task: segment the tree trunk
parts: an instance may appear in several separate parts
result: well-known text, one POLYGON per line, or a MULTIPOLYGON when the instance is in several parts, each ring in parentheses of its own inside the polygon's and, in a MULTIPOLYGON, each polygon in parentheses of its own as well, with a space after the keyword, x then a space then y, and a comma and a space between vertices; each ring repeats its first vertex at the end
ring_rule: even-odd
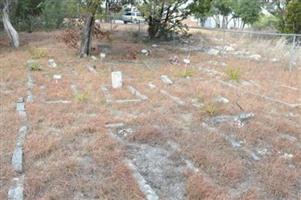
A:
POLYGON ((8 11, 8 6, 7 4, 3 10, 3 13, 2 18, 4 27, 9 37, 11 45, 15 48, 18 48, 19 46, 19 36, 17 32, 12 25, 9 18, 8 11))
POLYGON ((152 16, 149 17, 149 21, 148 26, 149 24, 148 32, 150 39, 154 39, 154 38, 158 37, 158 35, 160 28, 160 22, 159 20, 155 20, 157 19, 152 17, 152 16))
POLYGON ((82 57, 87 56, 91 54, 92 36, 92 32, 94 25, 94 15, 90 14, 89 14, 86 19, 85 27, 84 28, 82 34, 81 44, 80 51, 80 57, 82 57))

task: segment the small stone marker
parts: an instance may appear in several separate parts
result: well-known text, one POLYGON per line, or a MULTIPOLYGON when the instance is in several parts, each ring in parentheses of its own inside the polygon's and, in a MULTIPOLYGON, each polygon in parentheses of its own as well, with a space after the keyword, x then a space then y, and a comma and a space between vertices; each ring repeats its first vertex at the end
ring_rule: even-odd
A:
POLYGON ((254 54, 254 55, 249 56, 249 58, 257 61, 261 60, 262 56, 258 54, 254 54))
POLYGON ((107 123, 109 124, 105 124, 105 128, 118 128, 126 126, 123 124, 125 123, 107 123))
POLYGON ((96 68, 96 66, 94 65, 88 65, 87 68, 89 71, 95 74, 97 73, 96 68))
POLYGON ((112 79, 112 87, 115 89, 121 88, 122 86, 122 72, 120 71, 115 71, 114 73, 113 71, 111 75, 112 79))
POLYGON ((49 67, 56 68, 57 66, 57 65, 54 59, 49 59, 48 61, 48 65, 49 67))
POLYGON ((147 56, 150 54, 150 50, 144 49, 143 50, 142 48, 141 53, 147 56))
POLYGON ((176 65, 180 63, 179 58, 177 55, 175 55, 169 58, 170 65, 171 64, 176 65))
POLYGON ((55 83, 58 83, 58 80, 62 79, 62 75, 53 75, 53 79, 57 82, 55 83))
POLYGON ((210 49, 207 53, 210 55, 215 55, 216 56, 220 53, 219 50, 215 49, 210 49))
POLYGON ((100 56, 101 60, 105 59, 106 58, 106 54, 104 53, 100 53, 100 56))
POLYGON ((235 49, 231 46, 225 46, 224 49, 226 51, 234 51, 235 49))
POLYGON ((292 154, 284 153, 284 155, 280 156, 283 158, 287 160, 291 159, 295 156, 292 154))
POLYGON ((190 60, 188 59, 183 59, 183 61, 186 65, 190 64, 190 60))
POLYGON ((19 98, 17 102, 17 106, 16 110, 20 112, 21 111, 25 111, 25 106, 24 99, 23 98, 19 98))
POLYGON ((214 100, 215 102, 220 103, 226 104, 230 102, 229 99, 226 98, 222 96, 217 96, 214 100))
POLYGON ((150 82, 149 81, 148 85, 150 89, 155 89, 156 87, 157 86, 152 83, 150 82))
POLYGON ((59 80, 62 79, 62 75, 53 75, 53 79, 55 80, 59 80))
POLYGON ((97 57, 93 56, 91 56, 91 59, 95 61, 97 60, 97 57))
POLYGON ((170 85, 174 83, 169 79, 167 75, 161 75, 161 79, 165 84, 170 85))

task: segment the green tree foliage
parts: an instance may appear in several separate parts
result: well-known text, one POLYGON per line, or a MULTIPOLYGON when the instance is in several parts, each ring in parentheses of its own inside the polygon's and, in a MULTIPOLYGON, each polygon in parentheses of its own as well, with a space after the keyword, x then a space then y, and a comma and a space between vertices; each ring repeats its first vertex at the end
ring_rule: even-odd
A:
POLYGON ((301 0, 292 0, 288 5, 286 10, 285 21, 285 26, 284 31, 288 33, 301 33, 301 0))
POLYGON ((278 19, 278 23, 277 28, 280 32, 285 32, 285 24, 286 18, 285 20, 286 13, 286 9, 288 5, 292 0, 273 0, 269 1, 265 1, 265 6, 270 13, 278 19))
POLYGON ((211 11, 213 15, 217 15, 228 16, 230 13, 231 15, 232 9, 232 1, 230 0, 213 0, 212 2, 212 6, 211 11))
POLYGON ((16 1, 16 2, 13 6, 14 8, 12 14, 13 18, 12 19, 16 24, 18 29, 21 30, 25 30, 31 32, 33 31, 34 22, 35 20, 34 19, 40 15, 42 11, 42 9, 38 6, 45 0, 24 0, 20 1, 16 1))
POLYGON ((211 4, 213 0, 195 0, 193 4, 190 5, 190 9, 192 13, 194 13, 196 17, 198 17, 201 21, 203 25, 208 16, 210 16, 209 12, 211 8, 211 4))
POLYGON ((188 8, 188 4, 189 0, 144 0, 142 5, 141 5, 140 9, 147 20, 149 27, 148 32, 151 39, 157 38, 164 39, 169 39, 172 33, 179 32, 186 33, 186 26, 183 25, 182 22, 188 16, 190 12, 188 8))
POLYGON ((240 18, 243 22, 243 27, 244 25, 245 24, 252 24, 256 22, 259 19, 261 10, 261 3, 257 0, 236 0, 234 4, 233 2, 233 10, 235 17, 240 18))
POLYGON ((42 14, 44 25, 45 28, 50 29, 55 28, 59 28, 62 23, 65 16, 64 7, 63 7, 65 3, 63 2, 65 1, 50 0, 46 0, 41 4, 42 10, 43 11, 42 14))
POLYGON ((286 33, 300 33, 300 15, 301 10, 300 6, 301 2, 300 0, 273 0, 271 1, 265 1, 265 6, 272 15, 276 17, 278 22, 277 27, 278 31, 286 33))
POLYGON ((252 24, 257 21, 260 15, 261 9, 261 0, 197 0, 191 5, 191 10, 195 15, 203 20, 210 16, 214 19, 218 27, 227 28, 228 24, 230 20, 240 18, 244 24, 252 24), (220 18, 223 18, 221 23, 220 18))
POLYGON ((260 30, 274 30, 276 29, 278 24, 278 20, 275 16, 271 15, 268 16, 266 15, 261 14, 259 18, 253 25, 254 28, 260 30))

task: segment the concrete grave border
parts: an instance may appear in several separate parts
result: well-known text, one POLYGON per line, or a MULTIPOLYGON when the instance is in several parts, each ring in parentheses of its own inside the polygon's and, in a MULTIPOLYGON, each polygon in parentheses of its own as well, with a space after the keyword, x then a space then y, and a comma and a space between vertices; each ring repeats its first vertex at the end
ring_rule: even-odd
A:
POLYGON ((136 89, 133 86, 129 85, 126 87, 130 93, 134 96, 136 97, 132 99, 114 99, 111 93, 110 92, 110 86, 104 85, 102 85, 101 88, 101 90, 105 97, 106 101, 106 103, 111 104, 115 103, 117 104, 134 103, 142 102, 143 101, 148 100, 148 97, 142 94, 136 89))
MULTIPOLYGON (((169 98, 173 101, 179 105, 184 106, 186 103, 183 101, 178 97, 172 95, 165 90, 161 89, 159 92, 163 95, 169 98)), ((149 81, 148 86, 151 89, 156 89, 157 87, 157 86, 150 82, 149 81)))
MULTIPOLYGON (((14 151, 12 156, 11 163, 13 170, 18 173, 17 177, 13 177, 12 184, 9 189, 8 194, 8 200, 23 200, 24 196, 24 179, 25 175, 24 168, 24 150, 23 150, 26 137, 28 133, 29 127, 28 122, 25 105, 25 101, 24 98, 19 98, 17 102, 16 103, 16 112, 17 110, 22 125, 21 126, 18 132, 18 135, 16 139, 16 143, 14 151)), ((33 87, 29 87, 28 91, 31 93, 31 88, 33 87)), ((28 99, 32 100, 32 97, 28 99)))
POLYGON ((8 200, 23 200, 24 198, 24 181, 25 177, 24 164, 24 145, 26 137, 29 131, 29 124, 26 111, 26 102, 31 103, 35 100, 34 99, 32 92, 34 85, 34 81, 31 72, 28 68, 27 73, 27 95, 26 100, 22 97, 17 100, 16 105, 16 110, 19 116, 20 121, 21 123, 21 127, 19 128, 18 135, 17 135, 15 148, 12 156, 11 163, 12 167, 17 174, 12 180, 12 183, 9 189, 8 194, 8 200))

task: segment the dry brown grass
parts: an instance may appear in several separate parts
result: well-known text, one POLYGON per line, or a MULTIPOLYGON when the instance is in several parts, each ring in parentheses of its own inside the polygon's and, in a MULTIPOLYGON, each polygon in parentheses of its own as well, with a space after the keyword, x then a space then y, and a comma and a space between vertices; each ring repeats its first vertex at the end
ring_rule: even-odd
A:
POLYGON ((187 189, 188 195, 188 199, 193 200, 226 200, 231 198, 225 193, 225 192, 218 188, 214 185, 206 180, 205 179, 202 175, 193 175, 188 178, 187 189))
POLYGON ((294 199, 299 195, 296 193, 292 191, 295 191, 298 187, 298 183, 300 176, 300 172, 296 169, 292 167, 288 167, 290 166, 284 161, 286 160, 279 158, 281 159, 275 159, 271 161, 270 161, 269 165, 263 167, 262 180, 272 195, 282 198, 294 199))
MULTIPOLYGON (((247 92, 257 93, 290 103, 300 103, 299 70, 292 73, 283 70, 281 64, 266 61, 257 62, 231 56, 210 56, 203 52, 192 52, 190 57, 193 76, 189 79, 178 76, 184 69, 184 65, 171 65, 168 61, 170 56, 177 55, 182 59, 187 57, 186 53, 171 48, 169 44, 160 44, 159 48, 153 49, 151 55, 145 56, 139 53, 142 48, 151 48, 149 44, 140 42, 134 43, 123 31, 134 26, 122 26, 113 35, 112 51, 104 61, 78 58, 75 50, 67 47, 58 39, 61 32, 45 33, 21 34, 22 46, 20 50, 6 52, 7 46, 0 49, 1 54, 0 59, 4 64, 1 70, 1 91, 6 92, 1 97, 1 110, 5 118, 1 116, 1 126, 3 131, 0 135, 6 142, 0 145, 1 159, 1 180, 0 198, 5 200, 10 181, 13 175, 10 166, 11 155, 15 144, 15 139, 20 125, 15 110, 15 102, 19 96, 26 96, 26 61, 32 57, 29 52, 30 48, 47 48, 47 56, 39 58, 38 62, 42 65, 42 71, 32 73, 35 84, 33 90, 34 102, 26 105, 30 126, 30 132, 26 140, 25 151, 25 181, 26 199, 143 199, 144 197, 130 171, 123 161, 127 156, 128 149, 111 138, 104 128, 105 124, 122 122, 136 131, 126 139, 130 143, 155 145, 168 149, 167 143, 172 142, 178 145, 179 150, 173 153, 172 159, 177 160, 183 156, 192 162, 201 172, 187 175, 186 195, 188 199, 231 199, 234 191, 236 199, 298 199, 298 177, 300 177, 301 158, 298 143, 301 139, 299 122, 301 113, 300 108, 291 109, 286 106, 260 98, 247 92), (123 71, 125 85, 131 85, 150 98, 146 101, 133 104, 107 104, 99 86, 111 84, 111 73, 114 69, 123 71), (210 131, 200 125, 212 116, 204 112, 204 108, 192 107, 192 100, 196 100, 206 105, 215 104, 214 99, 218 96, 223 96, 231 101, 227 104, 217 104, 218 108, 214 115, 233 115, 245 111, 255 112, 255 116, 242 129, 226 123, 215 127, 215 131, 210 131), (239 148, 233 148, 223 135, 230 135, 243 142, 243 147, 255 152, 257 148, 267 148, 269 154, 262 156, 262 160, 256 162, 244 151, 239 148), (241 81, 237 83, 228 80, 225 71, 227 65, 241 68, 241 81), (162 88, 185 102, 184 106, 178 105, 171 99, 160 94, 162 88), (77 100, 70 87, 74 83, 81 94, 88 94, 88 98, 84 101, 77 100), (167 86, 159 79, 164 73, 174 81, 173 85, 167 86), (46 104, 47 100, 69 100, 70 104, 46 104), (54 58, 58 66, 55 70, 47 66, 48 58, 54 58), (287 134, 296 138, 296 141, 279 139, 282 134, 287 134), (97 74, 90 73, 85 66, 94 64, 97 74), (280 157, 286 152, 294 155, 290 161, 280 157), (217 71, 215 75, 198 69, 203 67, 217 71), (54 81, 53 74, 62 74, 62 80, 54 81), (226 63, 225 66, 210 64, 211 60, 226 63), (231 84, 236 88, 220 84, 219 79, 231 84), (158 87, 151 90, 147 85, 150 81, 158 87), (258 84, 244 85, 243 82, 254 80, 258 84), (298 87, 299 90, 289 89, 280 85, 298 87), (298 117, 286 117, 286 113, 293 113, 298 117), (249 180, 251 184, 243 187, 244 183, 249 180)), ((114 99, 131 99, 135 98, 126 88, 118 90, 109 89, 114 99)))
POLYGON ((3 53, 1 48, 0 60, 1 64, 0 71, 0 125, 1 128, 0 135, 1 140, 0 141, 0 181, 1 185, 0 190, 0 199, 7 199, 7 193, 11 179, 15 174, 12 169, 10 164, 11 162, 11 157, 14 150, 16 140, 21 123, 20 124, 20 119, 16 111, 16 102, 18 98, 23 97, 26 92, 26 70, 19 62, 25 61, 25 56, 24 52, 20 50, 14 52, 8 51, 3 53), (18 60, 15 58, 18 57, 18 60))

